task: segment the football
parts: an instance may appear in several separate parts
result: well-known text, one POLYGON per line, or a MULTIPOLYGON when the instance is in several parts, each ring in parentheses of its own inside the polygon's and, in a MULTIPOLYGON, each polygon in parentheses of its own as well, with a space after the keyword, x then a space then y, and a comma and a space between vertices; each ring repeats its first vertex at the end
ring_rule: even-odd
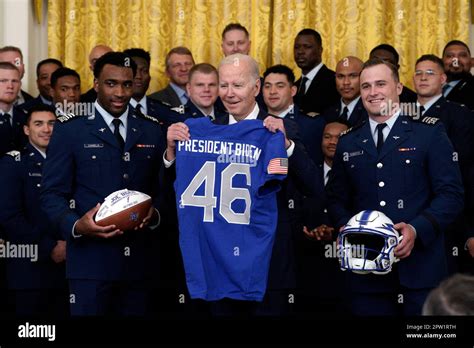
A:
POLYGON ((101 226, 116 225, 117 228, 124 231, 133 229, 139 225, 147 214, 152 204, 152 200, 150 196, 141 192, 125 189, 116 191, 107 196, 96 214, 95 219, 96 224, 101 226))

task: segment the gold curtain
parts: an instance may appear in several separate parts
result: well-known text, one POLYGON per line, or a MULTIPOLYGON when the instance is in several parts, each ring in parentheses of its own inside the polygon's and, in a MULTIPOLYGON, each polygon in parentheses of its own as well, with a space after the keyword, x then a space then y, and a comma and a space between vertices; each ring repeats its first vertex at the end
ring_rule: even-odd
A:
POLYGON ((371 48, 381 43, 391 43, 400 53, 401 81, 411 86, 411 76, 416 58, 423 54, 430 53, 440 55, 445 43, 454 38, 469 43, 470 5, 468 0, 307 0, 85 0, 48 0, 48 18, 49 56, 59 59, 67 66, 78 71, 82 78, 82 90, 86 90, 92 86, 92 74, 88 68, 87 56, 91 48, 97 44, 107 44, 116 51, 139 46, 150 52, 152 59, 150 93, 162 88, 168 83, 164 70, 164 58, 170 48, 183 45, 191 49, 196 62, 210 62, 216 66, 222 57, 221 46, 221 33, 226 24, 238 21, 249 30, 252 42, 251 54, 259 62, 262 74, 266 67, 280 63, 288 65, 299 75, 299 70, 293 60, 293 43, 295 35, 303 28, 315 28, 323 37, 323 62, 333 70, 339 59, 347 55, 354 55, 366 60, 371 48))

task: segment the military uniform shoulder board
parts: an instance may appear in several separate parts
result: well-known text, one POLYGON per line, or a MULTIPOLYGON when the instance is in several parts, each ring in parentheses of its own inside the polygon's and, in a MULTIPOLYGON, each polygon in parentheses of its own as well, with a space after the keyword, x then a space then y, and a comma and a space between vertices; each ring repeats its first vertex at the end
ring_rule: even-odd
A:
POLYGON ((355 127, 351 127, 349 128, 344 131, 340 133, 340 136, 343 136, 351 132, 354 128, 355 127))
POLYGON ((143 114, 139 114, 141 115, 136 115, 140 117, 156 123, 159 124, 161 124, 161 122, 156 118, 155 117, 143 114))
POLYGON ((434 125, 441 119, 434 117, 425 116, 420 119, 420 122, 430 125, 434 125))
POLYGON ((353 126, 342 132, 341 132, 340 136, 346 135, 347 134, 355 130, 360 128, 361 127, 365 124, 365 121, 359 123, 354 126, 353 126))
POLYGON ((155 103, 160 104, 169 108, 173 107, 172 106, 172 105, 165 101, 164 101, 157 99, 147 97, 147 99, 153 103, 155 103))
POLYGON ((20 152, 16 150, 13 150, 6 153, 6 155, 8 155, 12 157, 16 157, 21 154, 20 153, 20 152))
POLYGON ((70 113, 66 114, 64 114, 58 117, 57 118, 58 121, 62 123, 66 122, 77 117, 75 116, 77 115, 70 113))

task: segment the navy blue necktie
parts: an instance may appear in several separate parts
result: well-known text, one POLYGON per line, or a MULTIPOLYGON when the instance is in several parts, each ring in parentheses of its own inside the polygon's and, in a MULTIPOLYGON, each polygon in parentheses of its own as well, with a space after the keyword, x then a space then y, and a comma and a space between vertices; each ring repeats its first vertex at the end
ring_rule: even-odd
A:
POLYGON ((348 119, 348 111, 349 111, 347 106, 345 106, 341 115, 340 114, 340 119, 344 121, 347 121, 348 119))
POLYGON ((380 153, 381 150, 384 142, 383 131, 383 130, 387 125, 384 123, 380 124, 379 123, 376 127, 378 133, 377 136, 377 151, 380 153))
POLYGON ((122 136, 121 135, 119 130, 122 123, 122 121, 121 120, 116 118, 112 121, 114 126, 114 134, 122 150, 124 149, 124 146, 125 142, 122 136))
POLYGON ((309 79, 305 76, 303 76, 297 93, 298 97, 301 97, 305 95, 306 91, 306 83, 308 80, 309 79))

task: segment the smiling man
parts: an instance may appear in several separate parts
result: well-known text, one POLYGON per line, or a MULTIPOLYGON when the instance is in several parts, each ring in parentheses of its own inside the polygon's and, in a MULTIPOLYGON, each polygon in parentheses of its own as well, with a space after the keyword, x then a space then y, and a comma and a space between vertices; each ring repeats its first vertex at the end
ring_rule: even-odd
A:
POLYGON ((179 46, 171 49, 168 53, 165 59, 166 68, 165 72, 171 82, 163 89, 150 95, 149 97, 161 101, 170 105, 173 107, 178 107, 187 103, 189 99, 186 93, 186 85, 189 80, 189 72, 194 64, 194 60, 191 51, 185 47, 179 46))
POLYGON ((206 116, 212 119, 223 116, 225 114, 216 107, 215 103, 218 97, 218 73, 215 67, 206 63, 201 63, 192 67, 189 74, 189 81, 186 86, 187 93, 190 99, 186 105, 185 111, 188 117, 202 117, 206 116))
POLYGON ((94 86, 97 92, 97 100, 94 105, 96 112, 85 117, 61 116, 53 134, 44 168, 41 201, 46 213, 67 240, 67 276, 71 293, 75 299, 71 304, 71 315, 143 315, 147 309, 145 279, 150 249, 146 247, 150 229, 157 226, 159 216, 153 206, 137 231, 120 231, 113 225, 103 227, 96 224, 94 217, 105 197, 118 190, 126 188, 146 193, 153 198, 153 205, 157 208, 160 192, 160 182, 159 175, 163 151, 161 130, 157 120, 149 116, 137 116, 129 105, 133 92, 133 80, 136 73, 136 65, 128 55, 118 52, 110 52, 98 59, 94 68, 94 86), (71 197, 75 203, 73 209, 70 205, 71 197))
POLYGON ((30 259, 20 258, 7 259, 7 284, 12 294, 16 316, 45 316, 66 317, 68 305, 67 286, 65 279, 66 244, 58 229, 53 227, 50 222, 46 219, 40 203, 41 178, 43 165, 56 118, 53 107, 42 104, 38 104, 29 111, 24 131, 29 141, 24 151, 11 151, 0 160, 0 186, 4 190, 1 195, 5 198, 0 202, 2 226, 5 230, 6 238, 9 242, 24 245, 38 245, 38 259, 33 263, 30 259))
MULTIPOLYGON (((290 119, 271 116, 261 110, 255 99, 260 89, 260 81, 257 61, 250 57, 242 54, 232 54, 221 61, 218 69, 219 79, 219 94, 222 101, 229 113, 222 117, 216 119, 214 123, 220 125, 235 125, 257 119, 263 121, 263 126, 273 133, 280 132, 284 135, 284 140, 288 162, 288 175, 277 195, 278 218, 276 230, 276 238, 273 246, 268 277, 267 288, 263 302, 249 301, 245 302, 241 301, 224 299, 213 304, 212 311, 215 315, 288 315, 288 290, 295 287, 294 252, 292 242, 292 235, 287 200, 287 186, 289 181, 295 182, 304 194, 311 195, 317 195, 321 193, 321 189, 318 185, 322 179, 316 171, 316 167, 305 152, 300 140, 296 124, 290 119)), ((176 123, 169 128, 167 136, 167 148, 165 156, 165 165, 170 168, 176 158, 176 145, 175 141, 192 139, 192 130, 186 123, 176 123)), ((210 284, 209 291, 220 293, 219 290, 214 284, 210 284)), ((258 208, 253 214, 258 217, 262 212, 258 208)), ((253 275, 245 274, 246 280, 253 275)), ((250 225, 257 222, 251 220, 250 225)), ((228 298, 236 298, 229 294, 228 298)), ((253 182, 260 180, 256 177, 253 182)), ((240 127, 247 127, 244 123, 240 127)), ((240 139, 233 139, 234 143, 240 139)))
POLYGON ((222 42, 221 46, 224 54, 226 56, 237 53, 248 55, 250 51, 251 43, 247 29, 239 23, 229 23, 224 29, 222 33, 222 42))
POLYGON ((364 63, 360 77, 361 97, 369 117, 368 121, 347 131, 339 140, 327 189, 329 213, 337 231, 348 222, 350 218, 363 210, 375 210, 383 212, 395 223, 394 228, 404 237, 395 248, 395 256, 400 259, 391 272, 383 276, 370 273, 362 275, 354 273, 347 274, 352 312, 356 315, 420 315, 424 301, 430 289, 434 288, 447 274, 446 258, 444 250, 444 231, 463 209, 463 188, 458 164, 453 154, 454 150, 442 124, 436 117, 426 117, 416 120, 402 114, 397 108, 402 87, 399 82, 398 69, 389 62, 379 59, 372 59, 364 63))

